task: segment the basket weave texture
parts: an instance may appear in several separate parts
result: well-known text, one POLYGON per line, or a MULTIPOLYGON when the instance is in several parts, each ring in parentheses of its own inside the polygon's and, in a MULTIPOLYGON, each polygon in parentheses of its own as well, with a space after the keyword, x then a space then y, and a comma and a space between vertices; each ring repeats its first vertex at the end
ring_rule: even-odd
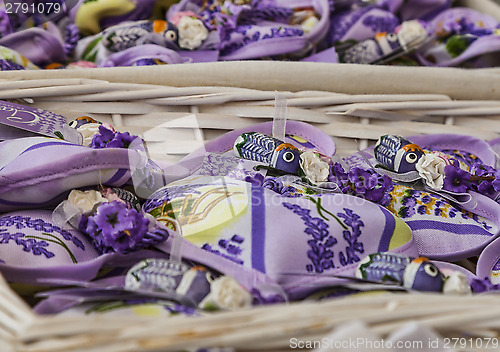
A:
MULTIPOLYGON (((256 62, 192 65, 188 76, 187 65, 176 67, 151 67, 135 69, 80 70, 61 72, 25 72, 0 72, 0 100, 11 100, 60 113, 70 120, 85 114, 110 123, 119 129, 143 136, 152 158, 160 162, 175 162, 204 143, 228 131, 273 119, 275 89, 287 98, 289 120, 307 121, 331 135, 337 146, 337 155, 346 155, 372 144, 380 135, 390 133, 404 136, 434 133, 452 133, 470 135, 489 140, 500 136, 500 71, 494 69, 470 71, 450 69, 375 67, 297 63, 283 64, 256 62), (184 117, 196 114, 196 124, 184 117)), ((447 337, 465 333, 475 336, 496 336, 500 331, 500 297, 493 295, 469 297, 455 297, 428 294, 410 295, 387 294, 365 297, 351 297, 322 302, 297 303, 215 314, 196 318, 176 317, 162 320, 94 316, 86 318, 37 317, 2 279, 0 285, 0 350, 34 351, 142 351, 151 350, 176 351, 186 347, 193 348, 213 345, 234 347, 238 350, 282 350, 290 346, 290 338, 320 338, 337 327, 354 319, 361 320, 373 331, 384 336, 408 321, 415 320, 447 337)))

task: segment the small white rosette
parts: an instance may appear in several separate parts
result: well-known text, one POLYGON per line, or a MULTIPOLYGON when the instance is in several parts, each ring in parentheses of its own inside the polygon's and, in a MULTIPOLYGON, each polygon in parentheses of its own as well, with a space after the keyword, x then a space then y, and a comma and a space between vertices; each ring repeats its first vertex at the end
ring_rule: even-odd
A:
POLYGON ((252 296, 233 278, 229 276, 222 276, 212 281, 210 287, 210 293, 200 302, 199 307, 203 309, 207 309, 211 310, 216 309, 225 309, 232 310, 251 306, 252 302, 252 296))
POLYGON ((330 173, 330 165, 326 162, 316 153, 312 151, 305 151, 300 155, 300 159, 299 164, 301 169, 305 176, 311 183, 316 184, 322 183, 328 181, 328 177, 330 173))

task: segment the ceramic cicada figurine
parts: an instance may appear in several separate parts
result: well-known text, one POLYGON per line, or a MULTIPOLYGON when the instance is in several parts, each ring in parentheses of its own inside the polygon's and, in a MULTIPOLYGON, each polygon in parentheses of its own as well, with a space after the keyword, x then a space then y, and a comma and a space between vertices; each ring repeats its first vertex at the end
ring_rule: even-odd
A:
POLYGON ((300 151, 293 145, 280 140, 258 132, 247 132, 249 133, 244 133, 237 138, 234 144, 234 150, 237 155, 242 158, 265 163, 274 168, 292 174, 297 174, 299 169, 300 151))
POLYGON ((152 43, 164 46, 168 42, 177 44, 178 38, 178 32, 176 27, 168 21, 160 20, 151 21, 145 20, 144 21, 130 22, 108 28, 102 34, 102 43, 109 51, 118 52, 127 49, 139 44, 152 43))
POLYGON ((426 258, 422 257, 414 258, 398 254, 381 252, 369 255, 359 263, 356 272, 356 278, 385 283, 394 283, 408 289, 423 291, 441 292, 444 284, 444 276, 437 267, 426 258))
POLYGON ((375 159, 381 164, 390 170, 399 173, 406 173, 416 170, 415 165, 425 153, 419 146, 401 137, 392 135, 385 135, 380 137, 374 149, 375 159))

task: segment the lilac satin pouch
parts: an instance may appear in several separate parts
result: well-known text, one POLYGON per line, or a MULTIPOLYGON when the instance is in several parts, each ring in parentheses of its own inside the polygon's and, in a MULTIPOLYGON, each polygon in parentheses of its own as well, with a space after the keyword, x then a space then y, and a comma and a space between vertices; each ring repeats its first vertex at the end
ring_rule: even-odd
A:
POLYGON ((498 60, 494 54, 500 50, 500 41, 497 33, 499 24, 498 20, 486 14, 480 13, 472 9, 464 8, 453 8, 441 13, 432 20, 429 24, 429 29, 436 36, 436 40, 423 48, 418 54, 420 62, 428 66, 457 66, 462 64, 466 64, 471 67, 483 67, 494 66, 498 64, 498 60), (491 54, 491 58, 487 58, 487 54, 491 54))
MULTIPOLYGON (((292 26, 281 23, 264 22, 248 25, 237 26, 234 30, 228 32, 227 37, 221 36, 220 60, 238 60, 287 54, 309 49, 323 39, 327 32, 329 24, 329 6, 328 1, 322 0, 313 0, 310 5, 319 16, 319 20, 310 31, 298 26, 292 26)), ((276 6, 291 8, 304 6, 304 2, 300 1, 276 1, 276 6)))
POLYGON ((64 43, 61 38, 48 31, 38 28, 31 28, 10 34, 0 39, 0 45, 8 47, 18 52, 27 58, 35 64, 46 64, 54 62, 65 62, 67 58, 66 54, 64 51, 64 43))
POLYGON ((133 177, 134 170, 140 174, 143 182, 143 186, 153 190, 164 185, 163 173, 145 159, 144 155, 135 150, 118 148, 93 149, 56 139, 40 137, 29 137, 0 142, 0 152, 2 156, 0 164, 0 211, 30 208, 38 208, 57 203, 69 191, 76 188, 99 185, 118 186, 123 185, 133 177))
POLYGON ((293 300, 314 291, 323 286, 342 282, 334 275, 353 276, 356 265, 365 254, 381 251, 392 251, 409 255, 417 255, 417 249, 407 226, 382 207, 356 197, 340 194, 327 194, 312 197, 288 198, 260 186, 228 178, 195 175, 186 179, 175 182, 153 194, 143 206, 143 210, 167 226, 176 228, 181 227, 183 238, 200 248, 215 254, 225 260, 265 274, 282 286, 293 300))
POLYGON ((292 53, 300 51, 307 51, 325 36, 328 29, 330 8, 327 0, 289 1, 279 1, 265 2, 246 5, 229 4, 227 10, 215 3, 211 4, 197 0, 183 0, 178 4, 170 7, 167 17, 170 21, 176 14, 189 11, 198 15, 210 31, 217 30, 220 36, 220 60, 238 60, 272 56, 292 53), (301 12, 305 9, 314 14, 299 25, 289 23, 296 12, 301 12))
MULTIPOLYGON (((458 260, 479 254, 486 245, 497 237, 500 227, 500 206, 492 199, 484 195, 471 191, 462 198, 450 198, 445 194, 439 194, 423 189, 414 189, 410 185, 396 184, 390 192, 391 200, 387 208, 405 221, 407 225, 411 228, 420 254, 433 259, 444 260, 458 260)), ((478 162, 491 166, 495 166, 496 160, 494 153, 486 142, 469 136, 447 135, 430 135, 409 137, 410 141, 425 149, 441 151, 469 166, 478 162)), ((366 168, 370 167, 365 160, 370 158, 373 152, 369 149, 360 154, 356 154, 346 159, 349 166, 361 166, 366 168)), ((374 166, 377 162, 373 159, 370 163, 374 166)))

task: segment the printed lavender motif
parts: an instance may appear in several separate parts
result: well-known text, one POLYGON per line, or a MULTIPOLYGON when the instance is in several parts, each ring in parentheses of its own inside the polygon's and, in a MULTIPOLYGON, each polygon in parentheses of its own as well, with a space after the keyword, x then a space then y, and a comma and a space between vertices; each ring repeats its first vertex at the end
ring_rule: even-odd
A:
POLYGON ((346 230, 343 231, 343 237, 349 244, 345 249, 345 256, 343 252, 339 252, 339 257, 340 263, 344 266, 360 261, 360 259, 356 253, 364 253, 363 243, 357 241, 361 235, 361 227, 364 227, 364 224, 359 215, 355 214, 351 209, 344 208, 344 213, 337 213, 337 216, 343 219, 346 226, 350 227, 352 231, 346 230))
POLYGON ((283 206, 291 210, 296 214, 300 216, 306 225, 305 233, 311 235, 314 239, 307 241, 311 248, 308 252, 308 256, 313 264, 306 265, 306 269, 309 273, 314 271, 321 273, 325 270, 335 268, 334 260, 334 254, 331 248, 338 243, 337 239, 329 234, 328 228, 329 226, 325 221, 331 220, 325 216, 325 212, 338 222, 343 229, 343 238, 347 241, 348 245, 345 249, 345 254, 341 250, 339 253, 339 263, 344 266, 361 261, 356 253, 364 253, 363 243, 359 242, 358 240, 362 233, 361 228, 364 224, 360 217, 350 209, 344 207, 343 212, 337 213, 337 216, 325 209, 321 204, 321 197, 315 198, 307 196, 306 198, 315 204, 320 218, 312 217, 309 209, 304 209, 299 206, 288 203, 283 203, 283 206), (341 217, 344 221, 340 220, 341 217))
POLYGON ((253 24, 262 21, 274 21, 286 23, 288 22, 294 11, 290 8, 274 6, 269 6, 270 2, 261 0, 254 0, 252 3, 252 9, 239 18, 241 24, 253 24))
POLYGON ((23 246, 23 250, 26 252, 32 252, 36 256, 43 255, 47 258, 51 258, 56 255, 52 252, 49 251, 45 248, 49 245, 45 240, 37 241, 32 235, 30 239, 22 233, 17 233, 11 234, 7 233, 4 229, 0 229, 0 244, 7 244, 11 241, 15 242, 19 246, 23 246))
POLYGON ((345 35, 352 27, 361 17, 372 9, 371 7, 366 7, 358 10, 354 12, 343 12, 337 15, 333 16, 330 22, 331 23, 330 34, 331 38, 330 39, 332 45, 341 40, 345 35))
POLYGON ((262 187, 267 188, 283 196, 288 197, 299 197, 303 196, 302 191, 290 185, 284 185, 281 181, 276 178, 272 177, 266 177, 262 183, 262 187))
POLYGON ((257 173, 251 169, 254 163, 237 157, 225 156, 213 153, 208 153, 202 164, 201 167, 196 174, 214 176, 226 176, 241 180, 248 176, 252 176, 257 173), (251 165, 245 168, 245 164, 249 164, 251 165))
POLYGON ((187 196, 189 194, 193 194, 200 195, 201 193, 198 188, 204 185, 198 184, 193 185, 173 186, 163 188, 154 193, 146 202, 143 207, 144 211, 150 213, 154 216, 157 216, 151 212, 175 198, 179 198, 187 196))
POLYGON ((241 247, 244 241, 244 238, 236 234, 231 237, 231 240, 221 239, 219 240, 217 249, 213 247, 207 243, 202 246, 202 249, 206 250, 212 253, 216 254, 232 261, 238 264, 243 264, 244 262, 239 258, 243 251, 241 247))
POLYGON ((423 192, 412 189, 405 186, 396 185, 391 193, 393 195, 391 204, 386 208, 403 219, 408 219, 412 217, 417 213, 421 215, 432 215, 443 218, 454 218, 459 215, 466 220, 471 219, 488 231, 493 228, 486 223, 487 222, 481 220, 478 215, 467 211, 456 208, 442 198, 438 195, 431 195, 427 192, 423 192), (401 206, 396 209, 396 204, 398 199, 400 199, 401 206))
POLYGON ((31 252, 36 256, 44 255, 48 259, 53 257, 56 255, 46 248, 50 245, 47 242, 53 243, 61 246, 69 255, 73 263, 77 263, 77 259, 67 245, 60 239, 56 236, 48 233, 42 233, 38 236, 24 234, 19 232, 12 234, 8 233, 5 229, 0 229, 0 244, 7 244, 11 241, 22 247, 23 251, 27 252, 31 252))
POLYGON ((328 229, 329 225, 320 217, 312 217, 310 213, 311 209, 305 209, 295 204, 284 202, 283 205, 286 208, 291 210, 296 214, 300 216, 306 226, 306 228, 304 232, 313 237, 307 242, 310 247, 307 254, 312 264, 307 264, 305 269, 309 272, 314 272, 321 273, 326 270, 335 268, 334 260, 334 252, 330 249, 337 244, 337 239, 330 235, 328 229))
POLYGON ((65 240, 70 241, 78 248, 85 251, 85 246, 81 240, 71 234, 71 233, 41 219, 33 219, 28 216, 24 217, 20 216, 12 216, 6 215, 0 217, 0 227, 10 227, 14 226, 18 229, 29 228, 35 229, 34 230, 46 233, 59 233, 65 240))

